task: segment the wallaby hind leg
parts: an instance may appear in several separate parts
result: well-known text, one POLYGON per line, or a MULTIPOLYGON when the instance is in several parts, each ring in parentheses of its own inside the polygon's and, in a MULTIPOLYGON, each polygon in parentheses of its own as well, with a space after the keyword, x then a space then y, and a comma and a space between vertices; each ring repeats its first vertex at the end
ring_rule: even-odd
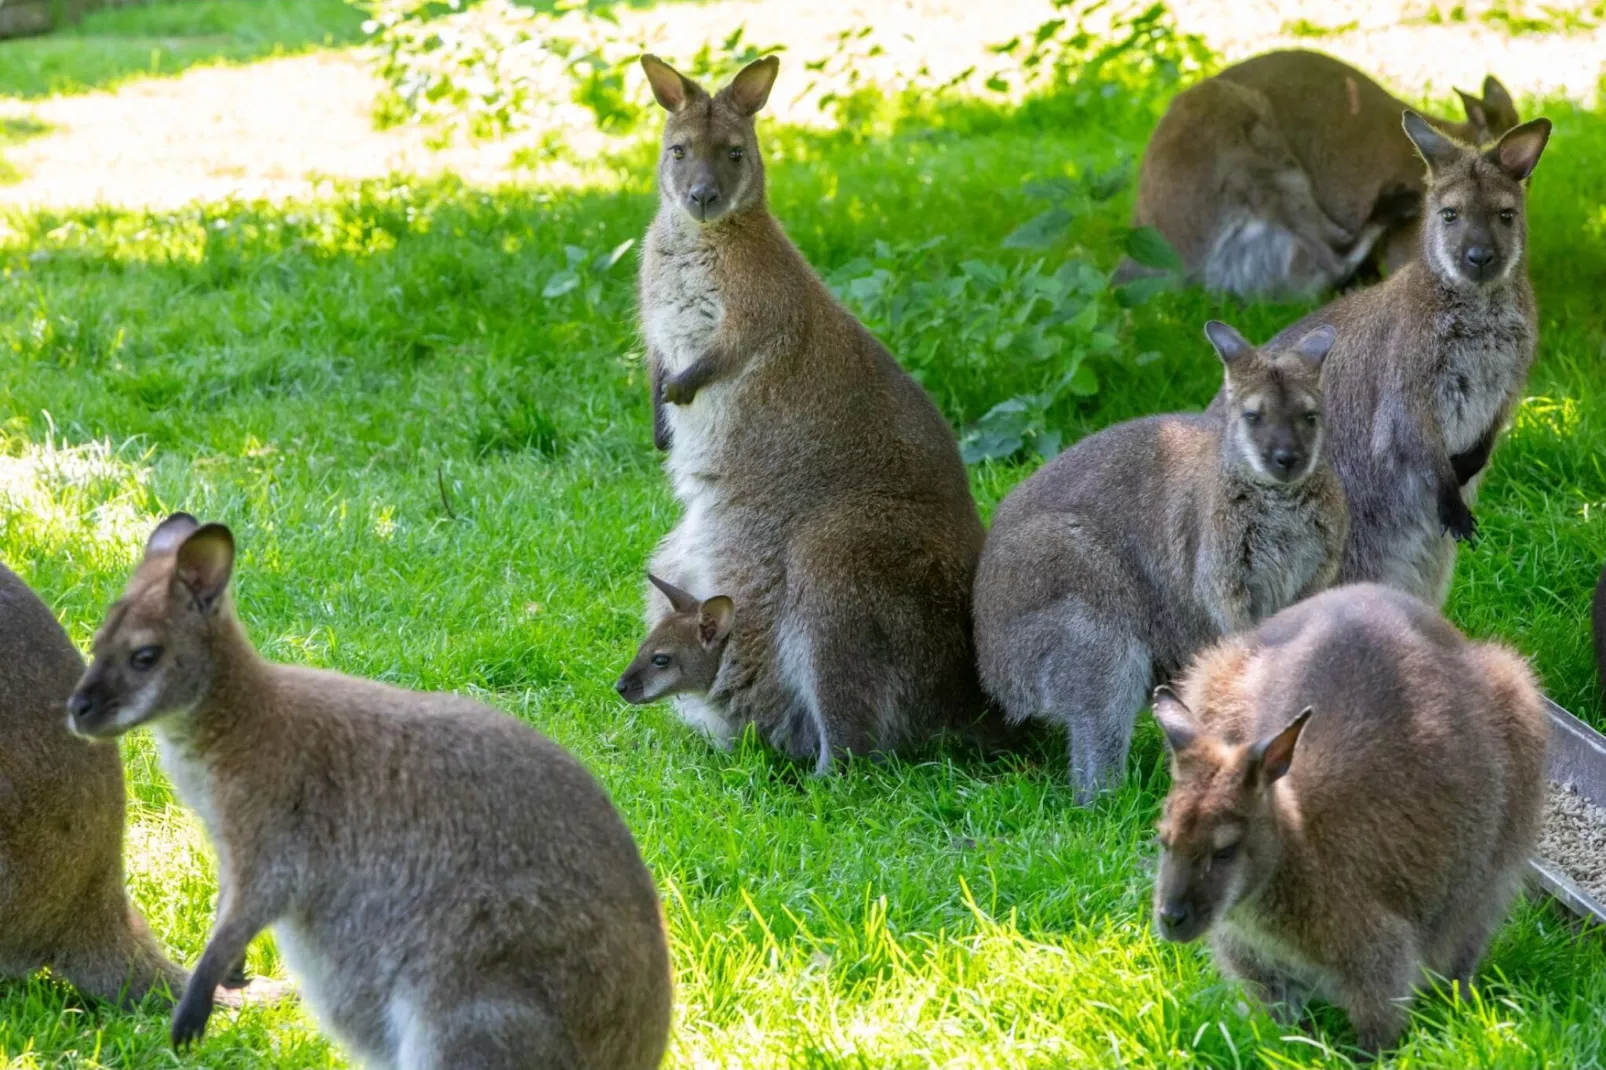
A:
POLYGON ((1251 996, 1264 1005, 1275 1020, 1284 1025, 1295 1025, 1304 1020, 1309 993, 1308 987, 1267 960, 1253 948, 1237 938, 1223 926, 1219 926, 1211 942, 1221 971, 1239 979, 1251 996))
POLYGON ((124 1007, 134 1006, 153 995, 168 1003, 176 1001, 185 989, 189 974, 168 959, 141 918, 128 910, 131 921, 113 928, 87 930, 81 943, 61 950, 54 958, 53 969, 81 991, 124 1007))
POLYGON ((1356 933, 1339 949, 1333 967, 1336 983, 1333 1000, 1345 1010, 1356 1033, 1358 1048, 1371 1055, 1396 1045, 1407 1024, 1409 1004, 1421 971, 1420 952, 1410 926, 1399 918, 1383 915, 1374 918, 1367 931, 1356 933))
POLYGON ((1079 605, 1066 605, 1056 614, 1060 641, 1043 665, 1039 685, 1044 717, 1061 723, 1067 729, 1070 776, 1078 804, 1090 805, 1100 793, 1118 785, 1122 781, 1136 717, 1144 704, 1153 674, 1151 654, 1145 645, 1119 628, 1102 621, 1079 605))
POLYGON ((777 649, 782 675, 791 685, 813 723, 813 733, 797 733, 816 742, 815 772, 822 775, 830 772, 835 757, 871 754, 877 747, 880 735, 878 728, 883 715, 875 701, 887 685, 873 677, 886 669, 853 650, 842 625, 806 602, 792 610, 777 631, 777 649))

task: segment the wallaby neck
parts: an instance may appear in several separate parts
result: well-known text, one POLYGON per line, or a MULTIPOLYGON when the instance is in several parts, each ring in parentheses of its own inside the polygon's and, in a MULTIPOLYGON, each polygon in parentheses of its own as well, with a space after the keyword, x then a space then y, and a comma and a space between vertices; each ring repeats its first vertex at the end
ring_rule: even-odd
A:
POLYGON ((752 204, 731 213, 710 224, 699 223, 674 204, 660 202, 658 232, 663 248, 672 252, 713 251, 738 245, 757 239, 769 239, 779 229, 769 213, 764 199, 760 197, 752 204))
POLYGON ((200 757, 224 739, 229 737, 238 746, 237 734, 272 716, 270 698, 272 666, 256 652, 230 605, 220 607, 209 636, 209 649, 212 659, 212 673, 208 691, 190 710, 165 719, 162 726, 169 740, 181 743, 193 756, 200 757))

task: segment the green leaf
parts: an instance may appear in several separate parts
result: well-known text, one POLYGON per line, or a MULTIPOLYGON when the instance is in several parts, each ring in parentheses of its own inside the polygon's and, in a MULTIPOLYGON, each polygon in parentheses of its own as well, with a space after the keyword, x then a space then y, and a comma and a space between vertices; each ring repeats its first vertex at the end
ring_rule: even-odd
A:
POLYGON ((1070 211, 1062 206, 1055 206, 1024 223, 1004 239, 1002 245, 1006 248, 1039 248, 1051 245, 1066 233, 1074 217, 1070 211))
POLYGON ((616 265, 619 261, 634 245, 636 239, 630 238, 620 243, 609 252, 598 256, 593 265, 593 271, 606 272, 616 265))
POLYGON ((1033 446, 1037 453, 1046 460, 1054 458, 1062 449, 1062 434, 1058 431, 1048 430, 1038 433, 1033 440, 1033 446))
POLYGON ((577 273, 572 270, 567 270, 555 274, 549 278, 542 292, 542 297, 546 299, 553 299, 569 293, 577 288, 580 281, 577 273))
POLYGON ((1146 303, 1158 294, 1176 289, 1178 285, 1179 276, 1172 274, 1139 278, 1117 287, 1113 290, 1117 303, 1124 308, 1135 308, 1146 303))
POLYGON ((1179 255, 1156 229, 1151 227, 1139 227, 1128 232, 1125 244, 1125 252, 1136 262, 1147 267, 1179 273, 1184 270, 1184 263, 1179 255))
POLYGON ((1065 386, 1072 394, 1082 397, 1089 397, 1097 394, 1099 387, 1099 382, 1096 374, 1090 366, 1084 362, 1078 365, 1074 372, 1066 379, 1065 386))

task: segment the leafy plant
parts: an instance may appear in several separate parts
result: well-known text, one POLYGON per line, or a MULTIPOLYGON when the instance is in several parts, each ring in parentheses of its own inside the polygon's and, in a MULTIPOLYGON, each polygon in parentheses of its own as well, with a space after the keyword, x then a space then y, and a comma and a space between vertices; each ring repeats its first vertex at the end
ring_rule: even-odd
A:
POLYGON ((1008 58, 1010 65, 990 76, 985 85, 996 92, 1010 92, 1018 80, 1026 89, 1045 90, 1066 85, 1081 87, 1081 91, 1107 93, 1122 86, 1140 86, 1151 96, 1209 67, 1213 55, 1201 37, 1180 31, 1164 2, 1121 7, 1111 0, 1053 0, 1056 16, 1040 24, 1032 34, 1013 38, 991 48, 994 53, 1008 58))

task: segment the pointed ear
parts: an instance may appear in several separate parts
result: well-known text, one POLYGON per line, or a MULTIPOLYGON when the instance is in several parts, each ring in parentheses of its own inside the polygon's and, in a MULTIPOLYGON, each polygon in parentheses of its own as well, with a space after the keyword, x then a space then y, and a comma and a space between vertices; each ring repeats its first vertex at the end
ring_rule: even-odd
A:
POLYGON ((1313 712, 1313 707, 1308 706, 1278 733, 1254 743, 1250 753, 1250 780, 1260 786, 1268 786, 1286 774, 1291 766, 1297 741, 1313 712))
POLYGON ((1204 333, 1222 360, 1229 368, 1237 362, 1253 352, 1253 346, 1236 330, 1223 322, 1212 320, 1205 324, 1204 333))
POLYGON ((779 57, 772 55, 746 65, 734 78, 726 90, 730 99, 744 115, 754 115, 764 107, 777 76, 779 67, 779 57))
POLYGON ((1439 131, 1418 113, 1408 109, 1403 112, 1402 125, 1406 133, 1426 163, 1430 173, 1439 171, 1460 159, 1465 150, 1453 140, 1439 131))
POLYGON ((1154 691, 1151 703, 1154 715, 1165 736, 1173 757, 1190 747, 1200 734, 1200 727, 1192 712, 1183 704, 1170 687, 1162 685, 1154 691))
POLYGON ((654 55, 646 54, 641 57, 641 65, 646 74, 655 99, 668 113, 679 113, 688 103, 708 95, 699 85, 683 75, 654 55))
POLYGON ((734 612, 734 604, 728 596, 719 595, 708 599, 702 602, 699 612, 698 632, 700 641, 705 648, 712 648, 722 642, 729 634, 733 622, 734 612))
POLYGON ((1336 342, 1337 332, 1333 326, 1322 323, 1303 336, 1293 347, 1294 352, 1319 367, 1322 361, 1336 342))
POLYGON ((144 556, 148 558, 174 552, 185 539, 199 528, 199 522, 191 515, 185 512, 176 512, 165 519, 153 530, 146 544, 144 556))
POLYGON ((1455 89, 1461 100, 1469 125, 1475 129, 1485 132, 1490 132, 1489 118, 1482 99, 1466 91, 1455 89))
POLYGON ((1550 136, 1552 125, 1548 119, 1539 118, 1515 127, 1508 131, 1485 155, 1509 177, 1519 182, 1527 179, 1536 166, 1550 136))
POLYGON ((172 585, 182 585, 202 611, 210 612, 228 586, 235 554, 235 544, 230 530, 225 525, 213 523, 201 527, 186 538, 178 548, 172 585))
POLYGON ((649 573, 648 578, 651 583, 667 597, 674 611, 678 613, 694 612, 699 606, 698 600, 687 592, 649 573))
POLYGON ((1490 123, 1491 133, 1502 132, 1520 123, 1520 117, 1513 98, 1500 81, 1490 74, 1485 78, 1482 88, 1482 102, 1485 113, 1490 123))

